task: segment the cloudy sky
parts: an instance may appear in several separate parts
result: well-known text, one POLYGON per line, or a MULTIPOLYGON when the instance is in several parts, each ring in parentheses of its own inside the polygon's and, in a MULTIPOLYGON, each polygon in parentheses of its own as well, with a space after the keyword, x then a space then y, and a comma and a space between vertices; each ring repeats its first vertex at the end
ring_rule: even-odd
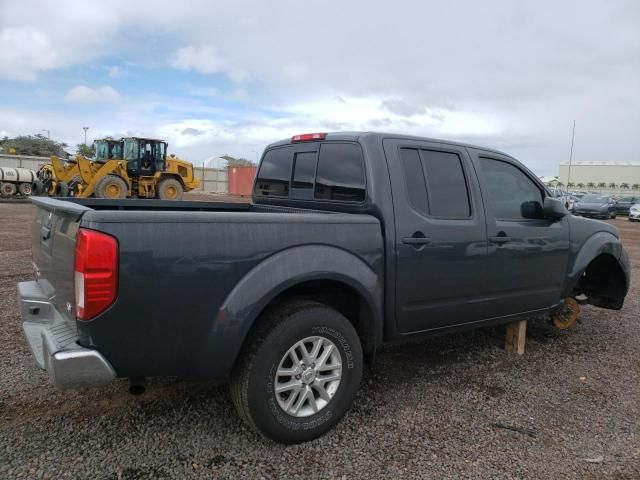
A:
POLYGON ((572 119, 577 120, 574 161, 640 161, 640 0, 576 1, 354 1, 162 1, 0 0, 0 136, 51 132, 51 137, 75 145, 83 140, 82 126, 90 126, 89 138, 108 135, 135 134, 167 138, 172 151, 195 163, 226 153, 254 159, 267 143, 298 133, 343 130, 377 130, 463 140, 504 150, 520 159, 540 174, 557 174, 557 163, 569 158, 572 119))

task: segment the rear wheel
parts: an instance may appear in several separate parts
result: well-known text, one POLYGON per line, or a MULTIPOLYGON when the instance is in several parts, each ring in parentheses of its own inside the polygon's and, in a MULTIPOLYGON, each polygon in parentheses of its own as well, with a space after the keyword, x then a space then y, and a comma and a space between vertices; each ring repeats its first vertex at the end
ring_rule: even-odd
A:
POLYGON ((109 174, 99 180, 95 188, 95 195, 99 198, 118 199, 122 199, 126 198, 128 189, 125 181, 121 177, 109 174))
POLYGON ((295 302, 284 307, 265 318, 261 329, 255 333, 232 375, 231 394, 239 415, 252 427, 265 437, 281 443, 300 443, 314 439, 331 429, 349 409, 358 390, 363 370, 362 350, 357 333, 349 321, 341 314, 328 306, 314 302, 295 302))
POLYGON ((19 184, 18 189, 19 193, 23 196, 30 196, 32 193, 32 184, 30 183, 23 183, 19 184))
POLYGON ((176 179, 172 178, 166 178, 158 182, 156 189, 157 197, 164 200, 181 200, 183 195, 183 187, 181 183, 176 179))
POLYGON ((0 184, 0 196, 5 197, 10 197, 16 194, 16 188, 15 184, 7 182, 3 182, 5 183, 0 184))

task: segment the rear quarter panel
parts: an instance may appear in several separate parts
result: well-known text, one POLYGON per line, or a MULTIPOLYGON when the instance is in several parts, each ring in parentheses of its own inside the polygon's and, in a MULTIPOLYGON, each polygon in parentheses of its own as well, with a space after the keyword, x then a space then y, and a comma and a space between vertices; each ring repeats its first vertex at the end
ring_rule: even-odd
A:
MULTIPOLYGON (((97 348, 113 365, 119 376, 188 375, 223 377, 227 375, 245 334, 259 309, 255 308, 265 297, 252 295, 255 283, 244 290, 243 309, 236 308, 232 316, 225 303, 236 286, 263 261, 294 248, 320 246, 342 252, 367 266, 382 283, 383 257, 380 223, 369 215, 202 212, 91 212, 84 216, 82 226, 106 232, 118 238, 120 247, 120 263, 118 297, 111 309, 89 322, 78 322, 82 343, 97 348)), ((297 271, 295 262, 305 262, 305 256, 282 256, 281 262, 264 269, 261 274, 275 295, 290 271, 297 271)), ((328 266, 325 273, 329 277, 333 270, 328 266)))

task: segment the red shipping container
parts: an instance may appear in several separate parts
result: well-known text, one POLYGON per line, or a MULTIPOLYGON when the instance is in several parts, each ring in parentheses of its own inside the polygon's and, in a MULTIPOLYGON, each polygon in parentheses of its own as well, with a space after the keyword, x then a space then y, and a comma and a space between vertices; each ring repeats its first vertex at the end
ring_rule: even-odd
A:
POLYGON ((257 166, 227 166, 228 180, 228 193, 232 195, 251 196, 253 184, 256 174, 257 166))

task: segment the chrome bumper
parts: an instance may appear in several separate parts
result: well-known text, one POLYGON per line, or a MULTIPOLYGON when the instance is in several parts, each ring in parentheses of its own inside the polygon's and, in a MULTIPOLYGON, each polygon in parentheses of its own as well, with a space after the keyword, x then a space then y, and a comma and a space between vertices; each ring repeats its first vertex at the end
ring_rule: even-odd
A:
POLYGON ((21 312, 23 332, 38 367, 48 372, 51 382, 60 389, 78 388, 101 385, 110 381, 116 377, 116 373, 109 363, 98 351, 80 346, 77 342, 78 337, 75 324, 70 323, 61 316, 46 297, 36 281, 18 283, 18 294, 21 312))

